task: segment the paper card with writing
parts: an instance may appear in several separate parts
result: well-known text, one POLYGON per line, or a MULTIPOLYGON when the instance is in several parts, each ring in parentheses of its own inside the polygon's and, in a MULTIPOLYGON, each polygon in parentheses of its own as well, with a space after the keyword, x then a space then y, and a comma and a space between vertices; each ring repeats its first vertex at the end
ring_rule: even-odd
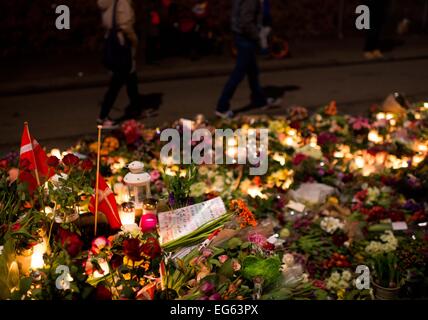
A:
POLYGON ((180 238, 196 230, 205 224, 211 221, 216 220, 226 213, 226 209, 223 200, 219 197, 190 206, 171 211, 159 213, 158 218, 159 218, 160 240, 161 245, 165 244, 180 238))

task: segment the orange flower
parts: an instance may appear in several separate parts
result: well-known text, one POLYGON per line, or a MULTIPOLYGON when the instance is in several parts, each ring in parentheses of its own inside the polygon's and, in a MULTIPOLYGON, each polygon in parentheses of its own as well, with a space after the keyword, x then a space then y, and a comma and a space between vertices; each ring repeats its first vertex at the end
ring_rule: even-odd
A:
POLYGON ((260 176, 255 176, 253 179, 253 183, 257 186, 261 186, 262 182, 260 176))
POLYGON ((326 115, 333 116, 337 114, 337 108, 336 101, 332 100, 334 101, 329 102, 331 103, 325 107, 324 112, 326 115))
POLYGON ((254 227, 258 224, 252 212, 249 210, 244 201, 239 199, 240 200, 232 200, 230 204, 230 206, 231 210, 235 211, 236 215, 237 215, 237 219, 240 223, 240 228, 244 228, 248 226, 252 226, 254 227))

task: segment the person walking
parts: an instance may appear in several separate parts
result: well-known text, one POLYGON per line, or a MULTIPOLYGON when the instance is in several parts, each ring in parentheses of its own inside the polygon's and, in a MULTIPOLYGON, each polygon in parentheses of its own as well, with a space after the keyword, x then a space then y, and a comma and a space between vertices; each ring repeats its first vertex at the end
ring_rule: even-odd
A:
POLYGON ((364 49, 364 57, 369 60, 384 58, 381 49, 381 36, 382 32, 387 16, 389 0, 367 0, 366 3, 370 10, 370 29, 366 33, 366 37, 364 49))
POLYGON ((263 107, 267 105, 267 100, 263 92, 259 82, 259 72, 256 56, 260 41, 259 34, 262 21, 262 10, 260 0, 233 0, 232 5, 231 27, 234 34, 234 39, 237 50, 236 64, 224 88, 216 108, 216 116, 223 118, 233 118, 233 113, 230 109, 230 101, 239 85, 246 76, 248 77, 249 85, 251 92, 251 104, 255 107, 263 107))
POLYGON ((122 87, 126 86, 129 99, 129 104, 120 120, 130 119, 138 116, 138 109, 140 101, 140 95, 138 89, 138 81, 135 56, 138 44, 137 36, 134 28, 135 16, 132 0, 97 0, 98 5, 102 13, 102 22, 103 26, 106 30, 106 44, 104 61, 106 65, 112 73, 110 84, 101 104, 101 109, 97 123, 107 129, 116 127, 118 121, 113 121, 109 116, 111 110, 122 87), (112 48, 112 41, 116 44, 116 48, 112 48))

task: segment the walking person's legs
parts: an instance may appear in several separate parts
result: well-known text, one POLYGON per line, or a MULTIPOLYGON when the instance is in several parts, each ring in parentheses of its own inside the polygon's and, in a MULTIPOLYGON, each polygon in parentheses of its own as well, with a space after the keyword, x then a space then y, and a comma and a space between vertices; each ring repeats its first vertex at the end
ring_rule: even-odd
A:
POLYGON ((258 107, 262 107, 267 105, 267 100, 260 85, 259 76, 259 68, 258 68, 256 52, 257 47, 254 43, 253 48, 250 52, 249 60, 247 69, 247 73, 249 85, 251 92, 251 102, 253 106, 258 107))
POLYGON ((104 122, 109 120, 109 114, 116 100, 121 88, 125 84, 126 78, 123 74, 115 72, 112 76, 110 82, 109 87, 104 97, 103 101, 101 105, 101 109, 98 122, 102 124, 104 122))
POLYGON ((222 113, 227 113, 230 108, 230 102, 238 86, 242 81, 247 73, 249 62, 251 58, 251 42, 237 35, 235 42, 238 50, 235 68, 232 72, 224 88, 220 98, 217 105, 217 112, 222 113))
POLYGON ((126 82, 127 92, 129 100, 129 104, 125 111, 125 118, 135 118, 139 116, 140 110, 140 103, 141 101, 138 86, 138 79, 137 72, 133 72, 128 75, 126 82))

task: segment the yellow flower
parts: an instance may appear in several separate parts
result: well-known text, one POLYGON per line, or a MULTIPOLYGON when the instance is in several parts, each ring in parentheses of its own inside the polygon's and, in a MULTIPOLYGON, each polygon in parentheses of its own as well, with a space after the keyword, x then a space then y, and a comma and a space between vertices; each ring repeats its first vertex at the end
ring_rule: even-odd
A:
POLYGON ((332 196, 333 197, 329 197, 328 202, 331 204, 337 204, 335 205, 339 204, 339 202, 337 198, 332 196))
POLYGON ((123 263, 129 267, 137 267, 144 263, 144 259, 143 259, 139 261, 134 261, 125 256, 124 255, 123 262, 123 263))
POLYGON ((344 300, 345 295, 346 291, 345 289, 339 289, 337 292, 338 301, 339 300, 344 300))

